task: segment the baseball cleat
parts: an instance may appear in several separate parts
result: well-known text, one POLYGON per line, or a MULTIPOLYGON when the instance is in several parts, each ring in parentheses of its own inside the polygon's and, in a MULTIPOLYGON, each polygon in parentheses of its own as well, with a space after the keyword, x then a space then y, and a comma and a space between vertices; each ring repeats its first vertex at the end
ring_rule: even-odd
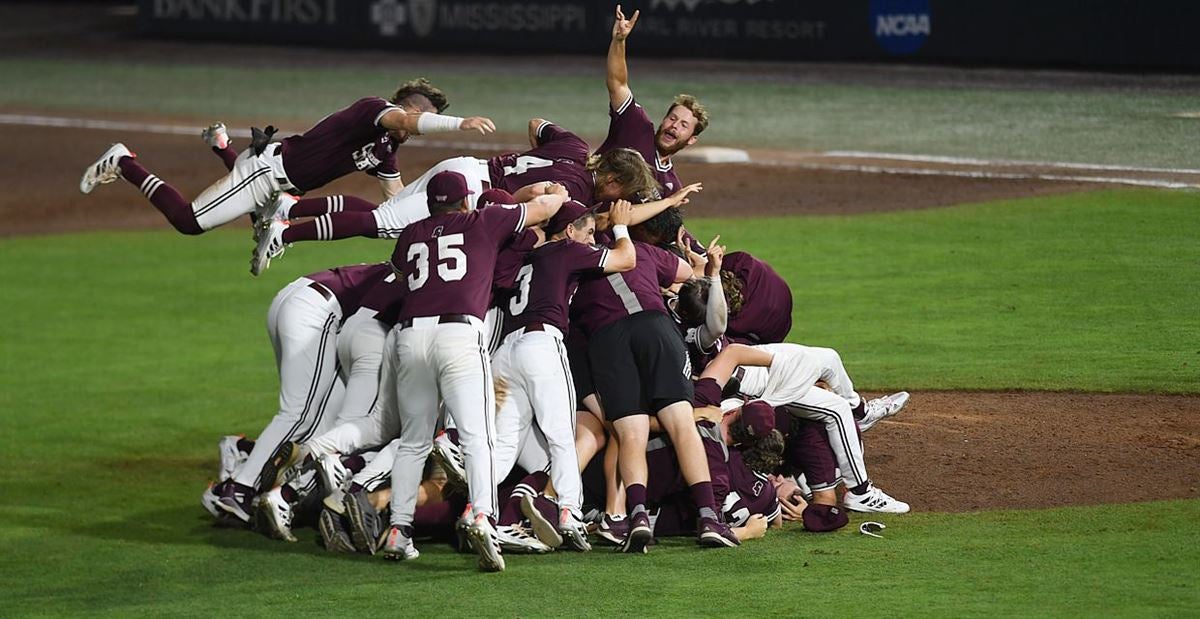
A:
POLYGON ((334 512, 339 515, 345 515, 345 507, 346 491, 342 489, 338 489, 324 498, 323 503, 324 507, 334 512))
POLYGON ((79 187, 82 194, 89 194, 96 186, 113 182, 120 176, 119 160, 124 157, 137 157, 123 143, 116 143, 111 146, 98 160, 86 169, 81 179, 79 187))
POLYGON ((316 464, 318 477, 324 494, 329 495, 343 488, 351 477, 349 471, 342 463, 340 457, 336 454, 326 454, 319 459, 316 464))
POLYGON ((238 435, 229 435, 222 438, 219 442, 218 447, 220 458, 220 462, 218 476, 218 480, 223 481, 233 476, 235 470, 246 458, 238 448, 238 441, 243 437, 238 435))
POLYGON ((322 539, 323 545, 328 551, 336 553, 352 553, 356 552, 353 542, 340 516, 329 509, 322 509, 318 519, 318 529, 322 539))
POLYGON ((625 515, 614 516, 606 513, 601 520, 595 533, 604 541, 612 545, 619 546, 623 545, 629 531, 629 520, 625 515))
POLYGON ((522 514, 530 521, 532 529, 538 540, 551 548, 558 548, 563 543, 563 539, 558 530, 557 523, 552 523, 538 510, 533 496, 523 495, 520 502, 522 514))
POLYGON ((298 198, 282 191, 274 191, 263 204, 256 205, 254 213, 254 220, 259 224, 254 228, 255 240, 260 240, 262 234, 268 224, 273 221, 279 221, 283 222, 288 220, 291 206, 297 202, 298 198))
POLYGON ((465 465, 465 459, 461 447, 454 443, 445 431, 435 436, 432 453, 438 463, 447 474, 447 483, 464 491, 467 487, 465 465))
POLYGON ((385 524, 379 514, 371 503, 366 489, 347 494, 345 502, 346 515, 350 528, 351 538, 355 547, 358 551, 374 555, 377 549, 378 541, 384 529, 385 524))
POLYGON ((299 445, 291 441, 285 441, 280 444, 264 466, 259 476, 257 492, 262 493, 287 481, 287 471, 300 460, 302 452, 299 445))
POLYGON ((271 260, 282 255, 287 248, 282 238, 283 233, 288 227, 288 221, 259 222, 266 227, 253 250, 250 271, 253 276, 257 277, 269 267, 271 260))
POLYGON ((205 510, 209 512, 214 518, 220 518, 225 512, 218 507, 220 496, 219 494, 222 484, 214 484, 210 483, 203 493, 200 501, 205 510))
POLYGON ((246 524, 250 523, 255 493, 254 488, 237 483, 230 480, 221 491, 221 495, 216 506, 226 514, 246 524))
POLYGON ((468 534, 472 541, 472 545, 479 556, 478 566, 481 571, 492 572, 504 571, 505 564, 495 530, 487 515, 481 513, 476 516, 468 529, 468 534))
POLYGON ((394 560, 412 560, 419 557, 419 552, 415 547, 411 538, 411 527, 391 526, 382 545, 381 551, 385 559, 394 560))
POLYGON ((225 125, 219 121, 202 130, 201 135, 202 139, 209 147, 222 150, 228 148, 232 141, 229 136, 225 125))
POLYGON ((469 502, 465 507, 464 511, 456 521, 455 526, 455 531, 457 539, 457 552, 462 553, 471 553, 475 552, 472 541, 469 534, 469 530, 472 522, 472 517, 473 509, 469 502))
POLYGON ((871 513, 889 513, 902 514, 910 511, 909 505, 892 497, 873 485, 870 485, 868 491, 862 494, 856 494, 852 492, 847 492, 842 499, 846 508, 852 511, 871 513))
POLYGON ((292 513, 292 508, 283 497, 280 488, 276 487, 259 497, 258 504, 259 530, 267 533, 271 536, 289 542, 298 542, 297 538, 291 533, 292 513))
POLYGON ((619 551, 625 553, 646 554, 647 548, 653 537, 653 533, 649 523, 648 515, 644 511, 640 511, 633 516, 629 518, 629 532, 625 539, 623 544, 619 547, 619 551))
POLYGON ((545 554, 553 551, 554 549, 529 533, 528 531, 518 525, 503 525, 495 527, 496 537, 503 552, 521 554, 545 554))
POLYGON ((865 405, 865 415, 858 423, 859 431, 866 431, 882 419, 898 414, 908 401, 911 396, 908 392, 903 391, 870 400, 865 405))
POLYGON ((558 531, 561 536, 566 548, 581 552, 587 552, 593 550, 587 539, 587 531, 586 526, 579 517, 574 514, 569 508, 562 508, 559 522, 558 531))
POLYGON ((715 548, 740 546, 740 542, 729 526, 727 524, 708 518, 703 518, 699 521, 697 542, 702 546, 715 548))

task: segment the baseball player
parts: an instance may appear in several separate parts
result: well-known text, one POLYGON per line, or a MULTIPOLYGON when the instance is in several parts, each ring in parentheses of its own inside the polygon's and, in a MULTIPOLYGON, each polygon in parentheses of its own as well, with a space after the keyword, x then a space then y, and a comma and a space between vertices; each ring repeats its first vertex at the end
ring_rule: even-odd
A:
MULTIPOLYGON (((575 393, 562 338, 567 329, 569 303, 582 276, 625 272, 635 267, 636 254, 631 240, 621 235, 611 250, 593 247, 595 219, 580 202, 568 201, 546 228, 551 240, 531 253, 517 276, 517 292, 503 308, 517 327, 504 341, 493 360, 493 372, 507 387, 509 393, 497 415, 496 463, 499 474, 505 477, 515 461, 518 447, 534 420, 548 443, 551 476, 561 507, 558 529, 572 548, 590 550, 581 518, 582 491, 575 442, 575 393)), ((628 201, 618 200, 610 212, 610 222, 623 229, 628 226, 632 208, 628 201)))
POLYGON ((216 507, 245 523, 249 522, 255 495, 275 486, 277 474, 292 460, 291 441, 301 441, 317 432, 333 418, 325 412, 338 409, 344 389, 337 377, 336 343, 338 328, 345 313, 355 311, 364 293, 391 273, 386 264, 341 267, 299 278, 280 291, 273 300, 268 313, 267 328, 275 353, 280 379, 279 410, 259 436, 249 456, 226 482, 214 488, 219 497, 216 507))
POLYGON ((529 124, 531 150, 519 154, 511 153, 485 160, 468 157, 454 158, 440 162, 394 197, 379 205, 350 196, 295 201, 283 194, 263 214, 264 231, 255 250, 252 273, 261 272, 293 242, 317 240, 334 240, 358 236, 373 238, 396 238, 404 227, 429 215, 424 187, 429 179, 442 171, 454 171, 462 174, 477 197, 488 187, 510 191, 520 203, 534 197, 533 191, 549 181, 564 186, 570 197, 586 204, 626 197, 649 190, 655 182, 649 169, 638 154, 626 149, 617 149, 600 156, 589 156, 588 144, 573 133, 543 119, 532 119, 529 124), (315 220, 292 225, 289 218, 315 215, 315 220))
POLYGON ((430 179, 427 190, 430 218, 408 225, 400 235, 391 262, 398 275, 406 281, 408 289, 389 354, 395 355, 396 404, 401 430, 392 483, 391 524, 382 550, 387 559, 413 559, 419 555, 411 540, 420 469, 431 450, 440 398, 456 427, 464 450, 472 513, 469 534, 480 557, 479 568, 488 571, 503 571, 504 565, 491 519, 497 502, 493 454, 495 405, 490 360, 482 332, 497 252, 512 236, 553 216, 561 206, 561 199, 474 211, 466 179, 457 172, 441 172, 430 179))
POLYGON ((390 100, 377 97, 364 98, 324 118, 303 134, 247 150, 238 155, 230 172, 188 202, 180 192, 143 168, 124 144, 115 144, 84 172, 79 189, 87 195, 98 185, 124 178, 138 188, 179 232, 191 235, 199 234, 247 214, 268 203, 277 192, 301 193, 316 189, 353 171, 361 170, 379 177, 386 196, 399 190, 402 184, 395 166, 395 148, 413 135, 462 130, 489 133, 496 130, 492 121, 482 117, 461 118, 439 114, 447 106, 445 96, 424 79, 403 83, 390 100))

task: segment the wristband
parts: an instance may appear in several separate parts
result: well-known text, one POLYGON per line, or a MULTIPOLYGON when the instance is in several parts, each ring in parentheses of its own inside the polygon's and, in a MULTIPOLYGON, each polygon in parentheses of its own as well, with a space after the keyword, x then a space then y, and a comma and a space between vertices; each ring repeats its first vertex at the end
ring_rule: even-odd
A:
POLYGON ((627 225, 620 224, 612 226, 612 233, 615 239, 619 240, 623 238, 626 239, 630 239, 627 225))
POLYGON ((417 126, 418 133, 423 135, 433 133, 458 131, 464 119, 460 117, 444 115, 429 112, 425 112, 418 117, 417 126))

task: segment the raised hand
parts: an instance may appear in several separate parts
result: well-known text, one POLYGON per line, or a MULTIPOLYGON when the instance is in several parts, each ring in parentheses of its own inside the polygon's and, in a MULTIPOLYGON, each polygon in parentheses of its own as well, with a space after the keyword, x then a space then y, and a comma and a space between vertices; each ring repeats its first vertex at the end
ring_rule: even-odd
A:
POLYGON ((632 218, 632 205, 629 201, 623 200, 616 200, 608 213, 610 225, 629 225, 632 218))
POLYGON ((484 117, 469 117, 463 119, 459 126, 460 130, 467 131, 477 130, 484 135, 495 132, 496 128, 492 120, 484 117))
POLYGON ((635 10, 631 18, 626 19, 623 13, 620 5, 617 5, 615 13, 616 17, 613 28, 612 34, 612 38, 617 41, 624 41, 630 34, 640 15, 640 10, 635 10))
POLYGON ((688 203, 689 201, 688 196, 693 193, 699 192, 703 190, 702 182, 696 182, 685 186, 667 198, 673 202, 675 206, 680 206, 688 203))

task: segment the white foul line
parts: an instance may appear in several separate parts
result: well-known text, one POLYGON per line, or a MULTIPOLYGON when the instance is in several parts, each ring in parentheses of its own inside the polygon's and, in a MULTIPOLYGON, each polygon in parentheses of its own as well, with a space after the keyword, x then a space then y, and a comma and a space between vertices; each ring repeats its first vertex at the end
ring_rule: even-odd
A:
MULTIPOLYGON (((796 168, 820 171, 836 171, 881 174, 939 176, 981 179, 1058 181, 1081 183, 1117 184, 1172 189, 1199 189, 1200 184, 1161 180, 1114 177, 956 170, 819 163, 756 159, 748 164, 796 168)), ((968 165, 987 167, 1016 167, 1021 166, 1104 171, 1118 171, 1175 174, 1200 174, 1200 170, 1071 163, 981 159, 923 155, 876 153, 861 151, 825 151, 822 156, 968 165)), ((17 114, 0 114, 0 125, 18 125, 198 136, 203 127, 196 126, 93 119, 85 119, 17 114)), ((495 151, 521 150, 525 144, 506 144, 425 139, 416 137, 411 145, 436 148, 495 151)), ((249 138, 251 134, 247 129, 228 129, 232 137, 249 138)))

